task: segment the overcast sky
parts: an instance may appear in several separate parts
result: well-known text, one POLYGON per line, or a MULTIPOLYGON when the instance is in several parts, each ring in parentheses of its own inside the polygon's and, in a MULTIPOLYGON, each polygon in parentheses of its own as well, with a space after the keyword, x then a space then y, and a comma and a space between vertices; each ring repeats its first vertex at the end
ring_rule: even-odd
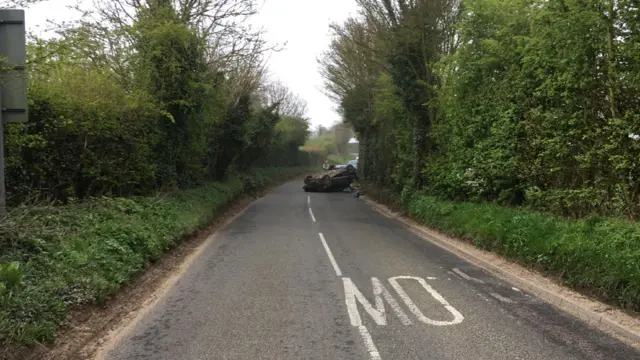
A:
MULTIPOLYGON (((282 81, 293 91, 308 102, 308 115, 314 128, 319 124, 327 126, 341 118, 334 110, 335 106, 322 92, 323 81, 318 71, 318 65, 316 60, 329 45, 329 23, 334 22, 341 22, 351 15, 355 15, 356 7, 354 0, 258 0, 262 5, 259 13, 253 20, 256 26, 262 26, 266 32, 265 38, 272 43, 287 43, 285 50, 270 55, 268 66, 271 77, 282 81)), ((49 0, 31 7, 26 12, 27 30, 40 33, 45 26, 48 19, 58 22, 62 20, 73 20, 75 13, 67 10, 66 5, 73 4, 78 0, 49 0)), ((91 1, 84 0, 88 5, 91 1)))

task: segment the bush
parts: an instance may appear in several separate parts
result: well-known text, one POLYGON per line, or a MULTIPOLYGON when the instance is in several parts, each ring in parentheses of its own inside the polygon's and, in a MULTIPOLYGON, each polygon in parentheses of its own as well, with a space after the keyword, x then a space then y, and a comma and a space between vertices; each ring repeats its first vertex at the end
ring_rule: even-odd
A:
POLYGON ((16 210, 7 222, 0 224, 0 340, 6 343, 19 342, 27 345, 52 339, 57 328, 64 322, 70 308, 92 303, 101 304, 145 269, 148 264, 157 260, 186 236, 206 227, 224 206, 248 191, 252 192, 311 169, 299 167, 295 168, 272 168, 255 170, 245 175, 236 175, 224 183, 209 183, 201 187, 150 197, 122 198, 95 198, 83 203, 57 207, 41 207, 16 210))
POLYGON ((607 218, 595 216, 580 220, 572 220, 519 208, 507 208, 490 204, 460 203, 440 200, 417 192, 408 201, 409 213, 421 223, 465 239, 471 239, 475 246, 492 251, 559 278, 568 286, 588 293, 632 311, 640 311, 640 226, 628 220, 607 218))

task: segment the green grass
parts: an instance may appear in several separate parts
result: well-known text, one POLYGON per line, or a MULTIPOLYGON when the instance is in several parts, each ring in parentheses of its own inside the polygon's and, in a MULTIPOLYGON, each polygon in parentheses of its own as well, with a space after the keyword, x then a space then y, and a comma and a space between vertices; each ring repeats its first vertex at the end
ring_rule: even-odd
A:
POLYGON ((507 208, 490 204, 456 203, 417 193, 405 200, 405 204, 411 216, 425 225, 462 238, 469 239, 478 247, 496 252, 508 258, 561 279, 566 285, 631 311, 640 311, 640 226, 628 220, 596 217, 580 220, 573 220, 519 208, 507 208))
POLYGON ((0 341, 6 346, 17 344, 29 345, 53 339, 58 328, 63 325, 71 308, 93 303, 101 304, 144 270, 149 263, 155 261, 186 236, 204 228, 215 218, 221 208, 240 196, 300 174, 313 171, 309 168, 254 169, 249 175, 237 176, 224 183, 211 183, 201 187, 153 197, 121 198, 100 198, 74 205, 20 209, 13 212, 9 220, 0 224, 0 341))
POLYGON ((324 155, 337 152, 337 147, 335 138, 332 133, 328 133, 321 136, 308 139, 304 146, 307 151, 313 151, 318 152, 324 155))

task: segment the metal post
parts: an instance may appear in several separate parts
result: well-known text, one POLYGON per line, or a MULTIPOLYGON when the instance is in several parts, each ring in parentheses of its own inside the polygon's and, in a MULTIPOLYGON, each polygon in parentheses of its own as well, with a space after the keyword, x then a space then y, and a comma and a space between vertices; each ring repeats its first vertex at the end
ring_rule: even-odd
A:
POLYGON ((7 214, 6 201, 5 178, 4 170, 5 166, 4 157, 4 123, 3 116, 2 93, 2 88, 0 85, 0 219, 4 218, 7 214))
POLYGON ((7 214, 5 180, 4 165, 4 123, 19 122, 26 122, 28 118, 27 82, 25 74, 26 56, 26 41, 25 18, 24 10, 8 9, 0 9, 0 219, 4 218, 7 214))

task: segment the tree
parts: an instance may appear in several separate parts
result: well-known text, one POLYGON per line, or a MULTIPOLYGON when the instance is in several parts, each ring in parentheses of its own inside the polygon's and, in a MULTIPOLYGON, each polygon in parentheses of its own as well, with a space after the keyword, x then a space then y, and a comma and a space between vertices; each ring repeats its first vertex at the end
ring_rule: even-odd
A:
POLYGON ((0 3, 0 8, 24 8, 41 2, 46 0, 1 0, 0 3))
POLYGON ((443 197, 462 200, 489 201, 512 205, 527 205, 565 215, 582 216, 595 212, 637 216, 640 193, 640 168, 636 165, 640 143, 635 140, 637 132, 639 76, 637 44, 639 31, 638 5, 636 1, 486 0, 453 1, 359 0, 360 16, 331 27, 335 37, 320 62, 327 93, 339 106, 345 122, 352 125, 360 140, 361 171, 366 179, 408 194, 419 189, 443 197))
POLYGON ((344 155, 348 155, 348 149, 347 145, 349 140, 354 136, 353 132, 348 124, 341 123, 337 123, 332 126, 332 130, 333 134, 339 154, 344 155))
POLYGON ((80 21, 56 26, 57 37, 48 41, 31 36, 28 52, 29 92, 31 121, 26 124, 11 124, 7 129, 8 188, 14 204, 31 196, 66 201, 71 199, 110 194, 120 195, 143 194, 157 189, 196 186, 204 181, 223 178, 234 169, 245 170, 251 166, 302 165, 311 159, 300 154, 299 147, 308 136, 308 121, 302 117, 305 102, 284 89, 287 96, 276 104, 260 103, 266 83, 264 53, 273 48, 261 39, 261 32, 251 29, 243 21, 256 12, 253 0, 95 0, 95 8, 84 8, 80 21), (289 116, 282 115, 281 109, 288 109, 289 116))
POLYGON ((278 81, 273 82, 268 82, 264 84, 260 90, 261 95, 261 101, 264 106, 271 106, 275 104, 280 114, 284 116, 297 117, 301 118, 305 116, 307 111, 307 103, 297 95, 292 93, 284 84, 278 81))

